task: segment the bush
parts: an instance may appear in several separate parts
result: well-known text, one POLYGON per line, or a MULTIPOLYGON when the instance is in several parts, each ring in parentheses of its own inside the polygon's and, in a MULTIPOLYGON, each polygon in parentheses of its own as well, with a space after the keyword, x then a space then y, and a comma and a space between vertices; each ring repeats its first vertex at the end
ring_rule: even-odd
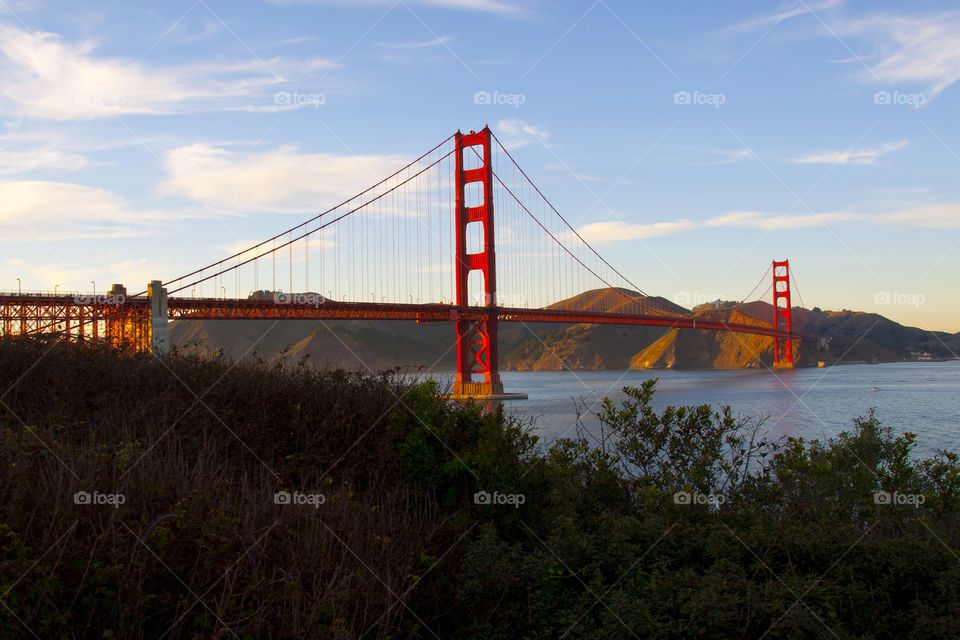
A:
POLYGON ((503 414, 443 400, 435 383, 384 374, 366 375, 171 355, 162 359, 124 356, 104 348, 0 338, 0 500, 0 637, 38 637, 455 638, 952 638, 960 625, 960 460, 945 450, 929 460, 913 459, 913 435, 895 436, 873 413, 853 421, 852 430, 826 442, 759 438, 759 423, 734 420, 728 407, 651 407, 656 382, 626 389, 625 401, 601 405, 599 435, 583 430, 542 450, 526 424, 503 414), (323 495, 323 503, 277 504, 274 493, 323 495), (77 504, 77 492, 124 496, 121 503, 77 504), (474 499, 485 492, 518 498, 504 503, 474 499))

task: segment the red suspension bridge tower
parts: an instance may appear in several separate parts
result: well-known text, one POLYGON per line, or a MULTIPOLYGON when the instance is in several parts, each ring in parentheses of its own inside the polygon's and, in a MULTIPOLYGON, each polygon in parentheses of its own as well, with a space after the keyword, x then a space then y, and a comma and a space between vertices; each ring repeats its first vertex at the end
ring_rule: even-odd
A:
POLYGON ((526 394, 504 394, 503 386, 499 376, 496 285, 496 275, 491 138, 489 126, 480 131, 463 134, 458 131, 455 135, 455 296, 457 307, 471 306, 468 283, 471 271, 479 271, 483 280, 483 304, 487 309, 485 316, 478 320, 455 318, 457 369, 452 395, 468 397, 513 398, 525 398, 526 394), (469 225, 479 225, 480 251, 471 254, 467 245, 469 225), (473 381, 474 373, 482 377, 482 381, 473 381))
POLYGON ((789 260, 775 261, 773 263, 773 300, 774 312, 773 329, 788 332, 786 337, 777 336, 774 340, 774 367, 793 368, 793 347, 791 335, 792 331, 789 260))

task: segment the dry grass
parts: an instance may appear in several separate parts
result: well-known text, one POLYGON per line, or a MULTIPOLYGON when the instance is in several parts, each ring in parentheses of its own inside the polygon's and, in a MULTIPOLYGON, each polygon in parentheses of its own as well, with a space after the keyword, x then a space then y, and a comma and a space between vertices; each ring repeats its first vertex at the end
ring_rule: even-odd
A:
POLYGON ((460 533, 445 522, 432 496, 404 484, 386 423, 391 412, 406 410, 399 400, 408 384, 388 374, 377 377, 248 363, 235 364, 176 355, 163 359, 122 357, 109 350, 40 341, 0 340, 0 447, 0 603, 0 634, 4 637, 242 637, 392 637, 416 634, 419 626, 410 610, 429 616, 432 596, 424 587, 407 592, 427 568, 421 558, 440 555, 460 533), (326 502, 319 506, 274 504, 275 491, 322 493, 326 502), (74 504, 74 493, 123 494, 121 506, 74 504))

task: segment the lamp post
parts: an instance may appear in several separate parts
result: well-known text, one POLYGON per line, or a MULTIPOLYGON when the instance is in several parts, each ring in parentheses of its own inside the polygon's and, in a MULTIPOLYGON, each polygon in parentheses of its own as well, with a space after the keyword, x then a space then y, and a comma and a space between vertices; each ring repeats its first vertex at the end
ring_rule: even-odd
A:
POLYGON ((95 297, 96 293, 96 289, 95 282, 91 280, 91 284, 93 288, 93 294, 95 297))
POLYGON ((21 280, 18 276, 16 279, 18 283, 18 295, 22 295, 21 280))
POLYGON ((55 296, 57 295, 57 291, 59 286, 60 286, 59 284, 55 284, 55 296))

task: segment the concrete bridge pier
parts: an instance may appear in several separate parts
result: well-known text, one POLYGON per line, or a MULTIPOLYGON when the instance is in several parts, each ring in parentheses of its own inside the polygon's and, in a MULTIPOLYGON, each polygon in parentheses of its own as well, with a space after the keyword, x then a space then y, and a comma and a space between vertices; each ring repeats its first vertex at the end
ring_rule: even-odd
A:
POLYGON ((161 280, 153 280, 148 285, 148 295, 150 299, 150 347, 155 356, 168 352, 170 348, 168 321, 168 312, 167 291, 163 288, 161 280))

